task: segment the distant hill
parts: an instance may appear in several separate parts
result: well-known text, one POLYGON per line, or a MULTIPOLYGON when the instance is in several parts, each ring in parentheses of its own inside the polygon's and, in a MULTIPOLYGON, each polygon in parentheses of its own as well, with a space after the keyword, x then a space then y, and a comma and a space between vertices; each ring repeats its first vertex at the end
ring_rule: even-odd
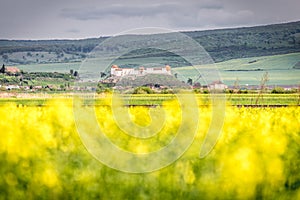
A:
POLYGON ((205 31, 186 32, 186 34, 190 36, 201 44, 210 54, 216 62, 223 61, 235 58, 240 58, 261 56, 291 53, 296 52, 300 52, 300 21, 289 23, 261 26, 240 28, 205 31))
MULTIPOLYGON (((260 56, 283 54, 296 52, 300 52, 300 21, 288 23, 250 27, 201 31, 182 32, 191 37, 204 47, 207 52, 208 52, 215 62, 219 62, 237 58, 255 57, 260 56)), ((99 38, 94 38, 75 40, 0 40, 0 62, 11 65, 25 64, 42 63, 80 62, 101 42, 109 37, 101 37, 99 38)), ((187 65, 186 61, 182 60, 177 60, 169 54, 165 52, 148 49, 139 53, 125 55, 124 59, 139 58, 146 58, 150 56, 166 58, 171 56, 174 63, 174 67, 187 65)))

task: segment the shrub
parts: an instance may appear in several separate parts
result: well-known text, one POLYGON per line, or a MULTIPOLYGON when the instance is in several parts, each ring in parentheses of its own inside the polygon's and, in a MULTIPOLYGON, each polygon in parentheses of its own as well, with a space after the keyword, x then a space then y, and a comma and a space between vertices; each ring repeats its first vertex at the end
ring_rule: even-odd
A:
POLYGON ((276 94, 281 94, 285 93, 284 89, 281 87, 275 87, 271 92, 271 93, 276 94))
POLYGON ((142 87, 138 87, 134 89, 133 94, 154 94, 154 92, 151 88, 144 86, 140 86, 142 87))

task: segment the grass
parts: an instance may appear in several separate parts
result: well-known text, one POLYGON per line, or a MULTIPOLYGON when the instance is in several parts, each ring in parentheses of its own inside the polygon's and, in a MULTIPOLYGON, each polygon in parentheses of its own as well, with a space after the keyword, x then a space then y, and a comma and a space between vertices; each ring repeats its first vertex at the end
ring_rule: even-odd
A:
POLYGON ((259 98, 258 103, 260 105, 295 105, 299 104, 299 100, 300 98, 299 94, 263 94, 262 97, 258 97, 258 94, 235 94, 231 96, 227 94, 227 101, 232 105, 255 105, 256 103, 257 98, 259 98))
MULTIPOLYGON (((215 66, 218 70, 220 74, 220 78, 228 85, 233 85, 238 77, 240 85, 259 85, 262 76, 267 70, 269 74, 269 85, 295 85, 300 83, 300 70, 293 68, 296 63, 300 61, 300 53, 293 53, 289 54, 247 58, 235 59, 217 63, 215 66), (260 69, 260 72, 255 70, 260 69)), ((79 73, 83 79, 89 77, 89 79, 98 80, 100 72, 103 71, 111 65, 107 62, 99 58, 92 58, 82 63, 78 62, 70 63, 37 64, 27 65, 21 65, 17 66, 25 71, 36 72, 59 72, 68 73, 70 69, 79 70, 79 73)), ((191 67, 186 67, 172 68, 172 74, 178 73, 178 78, 186 82, 189 77, 196 81, 199 74, 205 70, 209 70, 214 66, 198 66, 196 70, 191 67)), ((121 66, 128 64, 134 64, 147 66, 148 65, 163 65, 160 58, 143 58, 141 59, 136 59, 116 60, 115 62, 121 66)), ((201 84, 209 84, 202 80, 201 84)))
MULTIPOLYGON (((126 105, 142 106, 144 105, 149 106, 153 106, 162 105, 163 102, 175 99, 177 97, 172 94, 146 94, 138 95, 123 95, 124 103, 126 105)), ((38 98, 0 98, 0 106, 6 105, 8 103, 14 103, 18 105, 33 106, 44 106, 47 100, 54 98, 61 98, 63 99, 68 98, 72 98, 72 96, 67 94, 49 94, 46 96, 41 96, 38 98)), ((300 99, 299 94, 263 94, 259 99, 257 105, 299 105, 300 99)), ((256 105, 256 101, 258 97, 258 94, 226 94, 226 101, 228 105, 256 105)), ((106 105, 105 98, 92 94, 85 98, 84 105, 94 105, 98 106, 102 105, 106 105)), ((208 94, 196 94, 201 106, 202 105, 209 105, 211 102, 211 96, 208 94)), ((37 97, 40 95, 36 95, 37 97)))
MULTIPOLYGON (((197 75, 205 70, 209 70, 215 67, 218 71, 220 75, 220 79, 224 81, 225 84, 229 85, 233 85, 237 78, 240 85, 244 86, 249 85, 259 85, 261 80, 262 75, 267 71, 269 74, 269 80, 268 85, 295 85, 300 84, 300 70, 293 68, 296 63, 300 61, 300 53, 293 53, 291 54, 259 57, 236 59, 218 63, 213 66, 199 66, 195 69, 192 67, 185 67, 177 68, 173 69, 173 72, 179 73, 179 77, 183 77, 184 82, 185 80, 190 77, 196 80, 195 73, 198 69, 198 73, 197 75)), ((202 84, 209 84, 202 80, 202 84)))
POLYGON ((81 62, 65 63, 61 62, 59 63, 41 64, 36 64, 22 65, 18 65, 17 67, 27 72, 54 72, 69 73, 71 69, 76 70, 78 70, 80 66, 81 62))

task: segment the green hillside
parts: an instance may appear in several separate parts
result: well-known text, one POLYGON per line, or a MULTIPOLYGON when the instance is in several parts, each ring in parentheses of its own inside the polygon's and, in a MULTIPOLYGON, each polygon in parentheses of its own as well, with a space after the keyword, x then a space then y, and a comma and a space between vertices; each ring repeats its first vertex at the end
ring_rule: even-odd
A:
MULTIPOLYGON (((214 65, 198 66, 196 71, 193 67, 186 67, 172 68, 172 74, 178 73, 178 79, 186 82, 190 78, 196 81, 198 74, 194 72, 202 73, 203 70, 217 68, 220 74, 220 77, 227 85, 233 85, 237 78, 241 85, 249 84, 250 85, 259 85, 262 76, 265 72, 269 72, 269 84, 276 85, 295 85, 300 84, 300 71, 297 67, 300 60, 300 53, 293 53, 289 54, 257 57, 234 59, 217 63, 214 65)), ((73 63, 58 63, 26 65, 19 65, 18 67, 24 71, 33 72, 57 72, 68 73, 71 69, 80 71, 81 62, 77 62, 73 63)), ((101 60, 97 59, 90 59, 90 69, 96 72, 101 60)), ((144 60, 144 62, 151 62, 149 60, 144 60)), ((206 84, 201 78, 202 84, 206 84)), ((100 76, 100 74, 96 74, 96 76, 100 76)), ((153 62, 156 59, 152 59, 153 62)))
MULTIPOLYGON (((268 72, 269 78, 268 84, 273 86, 276 85, 296 85, 300 84, 300 70, 294 67, 300 60, 300 53, 294 53, 290 54, 279 55, 269 56, 247 58, 234 59, 218 63, 214 65, 198 66, 196 68, 200 74, 204 70, 215 68, 219 70, 220 78, 225 83, 229 85, 233 85, 238 79, 238 83, 242 86, 249 85, 259 85, 262 77, 264 73, 268 72)), ((195 69, 192 67, 182 67, 173 69, 173 73, 177 73, 180 75, 177 77, 182 77, 185 79, 191 78, 196 79, 195 73, 195 69)), ((202 81, 202 84, 208 84, 204 81, 204 77, 199 81, 202 81)))
MULTIPOLYGON (((216 63, 237 58, 242 58, 272 55, 284 54, 296 52, 300 52, 300 22, 292 22, 290 23, 251 27, 201 31, 183 32, 187 35, 191 37, 201 45, 202 45, 216 63)), ((80 62, 100 43, 104 41, 108 37, 95 38, 75 40, 0 40, 0 62, 8 65, 58 63, 67 63, 80 62)), ((142 60, 151 57, 162 62, 168 62, 174 67, 183 66, 187 65, 186 61, 166 52, 155 49, 145 49, 131 52, 121 58, 125 62, 129 59, 138 59, 142 60)), ((106 52, 112 52, 121 47, 117 44, 114 46, 110 46, 106 52)), ((148 36, 136 35, 127 37, 135 37, 137 40, 148 39, 148 36)), ((179 47, 183 51, 189 51, 188 45, 179 47)))

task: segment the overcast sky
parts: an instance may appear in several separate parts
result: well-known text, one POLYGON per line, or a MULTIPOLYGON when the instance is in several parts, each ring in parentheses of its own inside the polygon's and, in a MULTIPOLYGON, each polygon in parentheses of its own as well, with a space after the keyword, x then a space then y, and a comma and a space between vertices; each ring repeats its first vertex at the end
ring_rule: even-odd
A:
POLYGON ((254 25, 278 23, 300 20, 300 0, 180 0, 167 1, 159 0, 135 0, 129 1, 125 0, 121 1, 113 0, 0 0, 0 39, 58 39, 98 37, 102 36, 115 35, 131 29, 147 27, 157 27, 175 30, 202 30, 229 27, 250 26, 254 25))

